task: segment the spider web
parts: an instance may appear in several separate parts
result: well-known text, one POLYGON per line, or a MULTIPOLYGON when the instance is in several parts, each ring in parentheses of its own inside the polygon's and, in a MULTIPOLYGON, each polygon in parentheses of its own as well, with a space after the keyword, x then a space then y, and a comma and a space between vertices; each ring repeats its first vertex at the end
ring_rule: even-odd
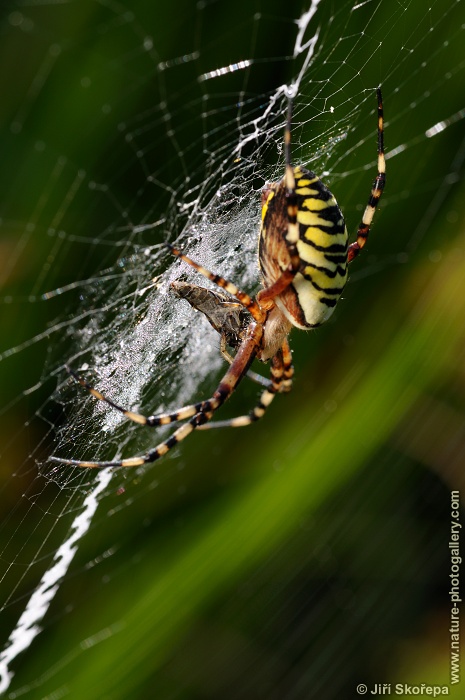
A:
MULTIPOLYGON (((90 598, 106 586, 108 600, 122 585, 128 596, 141 594, 127 579, 143 580, 148 551, 153 558, 153 576, 194 533, 207 514, 222 506, 228 492, 255 480, 253 443, 270 441, 272 428, 256 426, 245 435, 210 432, 189 439, 158 463, 136 470, 95 472, 51 465, 48 456, 101 460, 133 456, 152 448, 170 433, 165 427, 154 432, 129 422, 103 402, 95 401, 66 374, 68 364, 118 404, 150 415, 211 396, 224 368, 215 331, 190 308, 173 297, 169 284, 180 277, 209 286, 168 254, 163 242, 174 242, 205 266, 255 294, 260 285, 256 256, 261 189, 283 175, 283 129, 288 91, 294 94, 292 158, 318 173, 337 196, 350 232, 355 232, 376 170, 376 86, 382 85, 386 116, 387 186, 363 260, 352 271, 346 298, 325 330, 293 340, 297 370, 296 403, 301 413, 308 394, 319 388, 301 440, 311 441, 364 370, 359 366, 333 386, 330 379, 337 356, 357 344, 363 319, 379 296, 391 311, 412 261, 427 260, 433 268, 449 250, 460 251, 461 211, 453 198, 461 184, 463 157, 464 15, 460 1, 444 0, 423 7, 419 0, 351 2, 259 3, 180 2, 173 8, 100 0, 58 3, 16 1, 1 9, 2 63, 12 69, 2 84, 1 302, 2 446, 1 599, 3 653, 0 658, 0 688, 14 697, 80 695, 75 669, 88 661, 92 649, 130 627, 130 613, 114 603, 97 622, 79 620, 90 598), (318 367, 328 382, 314 378, 318 367), (72 632, 62 635, 66 619, 72 632)), ((180 671, 181 644, 160 684, 158 697, 178 697, 174 677, 195 686, 193 669, 180 671)), ((284 667, 278 697, 307 697, 313 680, 301 673, 292 681, 284 667)), ((238 415, 254 403, 257 389, 245 386, 241 397, 234 397, 229 415, 238 415)), ((270 466, 278 472, 300 446, 294 440, 270 466)), ((226 697, 224 688, 211 680, 198 697, 226 697)), ((147 687, 135 683, 130 697, 147 697, 147 687)), ((327 686, 321 697, 336 697, 342 686, 327 686)), ((277 410, 269 425, 285 432, 277 410)), ((360 491, 369 499, 373 483, 366 481, 360 491)), ((395 445, 405 448, 409 427, 395 445)), ((415 277, 408 291, 415 301, 415 277)), ((426 459, 417 445, 414 459, 426 459)), ((274 564, 270 553, 262 567, 274 564)))

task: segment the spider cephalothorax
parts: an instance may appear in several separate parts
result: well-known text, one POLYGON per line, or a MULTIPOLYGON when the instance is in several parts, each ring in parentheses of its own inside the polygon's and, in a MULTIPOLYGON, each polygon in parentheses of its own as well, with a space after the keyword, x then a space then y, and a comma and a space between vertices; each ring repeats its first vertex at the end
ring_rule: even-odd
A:
POLYGON ((332 313, 347 281, 347 265, 360 251, 366 243, 374 213, 385 185, 385 166, 383 136, 383 109, 381 92, 378 88, 378 172, 354 242, 349 245, 347 231, 341 211, 333 195, 313 172, 290 164, 291 104, 289 99, 284 141, 286 167, 283 181, 265 187, 262 198, 262 220, 259 237, 259 258, 263 287, 254 299, 227 280, 196 263, 174 246, 166 244, 170 251, 224 291, 215 291, 179 281, 172 284, 173 291, 203 313, 221 337, 221 352, 230 365, 211 398, 171 412, 148 417, 122 408, 88 384, 72 370, 67 369, 93 396, 107 403, 133 421, 148 426, 156 426, 186 420, 170 437, 143 455, 117 461, 101 462, 83 461, 51 457, 53 461, 83 467, 134 467, 157 460, 194 430, 218 427, 238 427, 248 425, 262 417, 276 394, 290 390, 293 372, 290 349, 287 338, 293 326, 305 330, 321 325, 332 313), (212 417, 233 392, 245 375, 265 386, 258 403, 248 414, 228 420, 211 422, 212 417), (255 358, 271 362, 271 379, 267 380, 248 369, 255 358), (233 358, 225 347, 229 346, 236 352, 233 358))

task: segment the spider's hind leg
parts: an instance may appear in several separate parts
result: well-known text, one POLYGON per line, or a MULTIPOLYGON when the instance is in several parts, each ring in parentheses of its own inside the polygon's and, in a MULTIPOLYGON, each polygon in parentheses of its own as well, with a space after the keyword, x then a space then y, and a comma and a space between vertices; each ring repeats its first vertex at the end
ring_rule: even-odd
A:
POLYGON ((285 340, 281 348, 272 360, 271 371, 271 380, 269 384, 260 396, 259 402, 248 414, 233 418, 228 420, 209 422, 197 428, 203 430, 214 428, 233 427, 243 427, 251 424, 262 418, 273 400, 277 393, 282 393, 290 391, 292 386, 292 378, 294 373, 290 348, 287 340, 285 340))
POLYGON ((262 339, 263 329, 261 325, 251 322, 248 329, 246 337, 239 348, 234 361, 220 382, 212 397, 201 404, 205 407, 200 410, 186 423, 181 426, 169 437, 143 455, 117 461, 98 462, 60 458, 52 456, 49 460, 57 463, 88 468, 122 467, 127 468, 137 467, 157 460, 169 451, 196 429, 209 421, 215 412, 227 400, 246 373, 257 352, 262 339))
POLYGON ((147 416, 124 408, 107 397, 87 382, 69 366, 66 366, 68 373, 94 397, 110 406, 121 413, 128 419, 136 423, 150 427, 155 427, 165 425, 190 418, 200 412, 208 412, 211 408, 209 401, 204 401, 184 407, 168 413, 163 413, 156 415, 147 416))

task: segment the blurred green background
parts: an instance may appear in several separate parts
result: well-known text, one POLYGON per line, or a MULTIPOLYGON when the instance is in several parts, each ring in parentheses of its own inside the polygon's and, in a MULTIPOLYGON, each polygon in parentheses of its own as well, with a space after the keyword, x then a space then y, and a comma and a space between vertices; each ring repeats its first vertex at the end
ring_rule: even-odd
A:
MULTIPOLYGON (((316 333, 291 335, 297 377, 292 395, 277 398, 264 421, 246 430, 196 434, 175 455, 140 474, 116 474, 40 626, 42 631, 10 667, 14 675, 8 696, 190 699, 225 698, 355 698, 357 683, 449 683, 450 491, 462 489, 465 448, 464 412, 465 252, 463 161, 464 10, 461 4, 448 0, 426 7, 418 0, 394 7, 386 0, 376 5, 322 2, 310 27, 320 29, 315 59, 304 74, 296 104, 295 160, 327 173, 351 231, 355 231, 374 173, 374 87, 382 83, 386 115, 387 187, 367 249, 352 266, 350 282, 332 321, 316 333), (332 134, 328 144, 317 134, 332 134)), ((90 1, 60 5, 8 4, 2 8, 1 147, 1 392, 1 631, 5 643, 95 483, 96 473, 62 472, 46 464, 58 427, 71 420, 54 391, 65 380, 60 368, 75 348, 85 292, 79 287, 44 301, 40 295, 117 267, 139 247, 161 241, 162 228, 138 233, 135 226, 165 216, 174 237, 186 222, 178 201, 205 178, 213 151, 233 157, 241 99, 256 119, 277 87, 299 74, 305 56, 292 60, 297 18, 309 7, 301 3, 261 3, 181 2, 171 9, 141 1, 125 5, 90 1), (200 74, 252 57, 251 70, 199 83, 200 74)), ((279 134, 269 147, 253 144, 242 154, 245 162, 260 152, 272 163, 278 159, 279 134)), ((255 399, 256 388, 244 386, 231 411, 240 412, 255 399)), ((86 443, 89 420, 69 427, 77 445, 86 443)), ((258 202, 261 184, 254 165, 247 173, 258 202)), ((105 290, 117 299, 118 277, 105 290)), ((122 300, 113 313, 115 323, 126 309, 122 300)), ((450 695, 461 698, 460 687, 450 686, 450 695)), ((201 392, 213 390, 217 376, 201 392)))

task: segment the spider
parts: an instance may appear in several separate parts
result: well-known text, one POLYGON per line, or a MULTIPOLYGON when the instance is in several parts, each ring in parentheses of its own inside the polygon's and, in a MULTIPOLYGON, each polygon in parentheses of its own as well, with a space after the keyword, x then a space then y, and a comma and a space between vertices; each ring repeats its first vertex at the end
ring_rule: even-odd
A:
POLYGON ((173 291, 203 313, 221 336, 221 352, 230 364, 212 397, 172 412, 147 417, 119 406, 90 385, 68 366, 67 371, 96 398, 107 403, 131 421, 151 427, 186 420, 171 436, 143 455, 115 461, 94 462, 50 457, 55 462, 89 468, 118 467, 136 467, 159 459, 196 429, 246 426, 262 417, 277 394, 291 390, 293 371, 288 336, 293 326, 306 331, 319 326, 331 316, 347 281, 349 264, 365 246, 374 214, 385 185, 385 163, 383 137, 383 105, 381 91, 377 89, 378 115, 377 148, 377 175, 354 242, 348 245, 348 234, 342 213, 334 197, 316 174, 299 166, 291 166, 291 131, 292 99, 288 98, 288 110, 284 134, 285 174, 281 182, 268 184, 262 193, 261 225, 259 235, 259 260, 263 287, 254 299, 231 282, 196 263, 174 245, 166 244, 172 254, 183 261, 224 291, 212 291, 202 287, 178 281, 172 284, 173 291), (210 422, 215 413, 231 395, 245 375, 264 386, 258 403, 248 414, 227 420, 210 422), (267 380, 248 369, 255 358, 264 362, 271 361, 271 379, 267 380), (236 352, 234 358, 226 351, 227 344, 236 352))

